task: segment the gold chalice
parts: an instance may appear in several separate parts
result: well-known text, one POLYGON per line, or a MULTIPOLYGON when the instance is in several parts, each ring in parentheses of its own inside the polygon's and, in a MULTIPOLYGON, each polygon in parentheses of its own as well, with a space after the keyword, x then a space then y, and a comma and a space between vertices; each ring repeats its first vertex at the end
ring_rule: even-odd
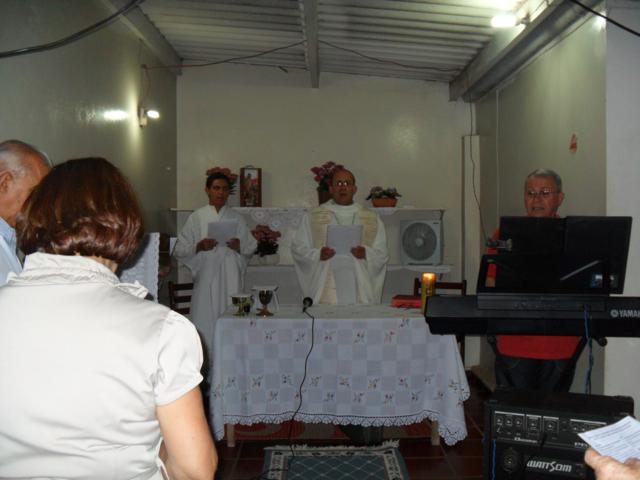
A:
POLYGON ((273 314, 267 308, 273 297, 273 290, 267 289, 260 289, 258 295, 258 297, 262 305, 262 309, 261 309, 256 313, 260 316, 272 316, 273 314))

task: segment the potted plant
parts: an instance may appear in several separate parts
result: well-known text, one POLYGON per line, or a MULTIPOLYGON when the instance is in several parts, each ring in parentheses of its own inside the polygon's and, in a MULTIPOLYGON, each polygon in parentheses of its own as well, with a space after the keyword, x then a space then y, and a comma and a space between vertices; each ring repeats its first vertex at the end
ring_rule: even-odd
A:
POLYGON ((372 187, 368 196, 366 199, 371 200, 373 207, 395 207, 397 203, 397 198, 402 196, 394 187, 390 187, 385 189, 379 186, 372 187))
POLYGON ((314 167, 310 169, 314 175, 314 179, 317 183, 318 198, 320 204, 324 203, 330 199, 329 187, 331 182, 331 177, 335 171, 344 168, 344 166, 331 161, 329 161, 318 167, 314 167))
POLYGON ((281 236, 281 232, 273 230, 268 225, 259 224, 250 232, 257 241, 257 247, 254 253, 258 255, 258 261, 263 264, 277 264, 279 260, 279 255, 277 255, 278 247, 278 240, 281 236))
POLYGON ((229 195, 234 194, 238 176, 230 171, 230 169, 225 167, 212 167, 206 171, 206 176, 208 177, 213 174, 218 173, 224 174, 230 180, 229 191, 229 195))

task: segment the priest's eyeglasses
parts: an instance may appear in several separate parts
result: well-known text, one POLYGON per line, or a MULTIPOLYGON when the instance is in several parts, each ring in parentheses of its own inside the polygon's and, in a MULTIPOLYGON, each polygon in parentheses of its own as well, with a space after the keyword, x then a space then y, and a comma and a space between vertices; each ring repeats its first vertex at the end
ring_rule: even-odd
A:
POLYGON ((532 190, 528 190, 526 193, 527 197, 533 199, 540 197, 544 199, 550 198, 553 195, 558 193, 560 192, 549 189, 543 189, 539 191, 532 190))
POLYGON ((334 182, 334 186, 339 187, 347 186, 351 186, 355 183, 350 180, 338 180, 334 182))

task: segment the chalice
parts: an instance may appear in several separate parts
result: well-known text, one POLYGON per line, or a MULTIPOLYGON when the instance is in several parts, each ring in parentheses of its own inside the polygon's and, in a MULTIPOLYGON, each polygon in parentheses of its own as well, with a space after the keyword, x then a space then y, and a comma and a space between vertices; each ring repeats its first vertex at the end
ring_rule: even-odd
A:
POLYGON ((272 316, 273 314, 268 310, 267 306, 271 301, 273 297, 273 290, 265 289, 261 289, 259 292, 258 297, 263 307, 256 313, 260 316, 272 316))
POLYGON ((238 308, 236 313, 233 314, 236 316, 246 316, 250 311, 252 300, 251 295, 247 294, 236 294, 232 296, 232 304, 238 308))

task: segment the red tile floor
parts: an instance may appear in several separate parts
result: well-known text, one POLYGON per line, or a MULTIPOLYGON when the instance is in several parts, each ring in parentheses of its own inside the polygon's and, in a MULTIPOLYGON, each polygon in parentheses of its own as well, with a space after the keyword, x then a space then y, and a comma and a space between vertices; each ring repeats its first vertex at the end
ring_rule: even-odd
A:
MULTIPOLYGON (((484 401, 490 394, 485 388, 473 375, 469 375, 471 395, 464 405, 468 434, 467 438, 453 446, 448 446, 443 443, 439 446, 431 446, 428 438, 420 439, 401 439, 399 447, 408 469, 410 478, 415 480, 434 479, 482 479, 482 442, 484 407, 484 401)), ((283 444, 282 439, 272 441, 238 441, 235 449, 227 448, 224 441, 217 443, 219 466, 216 480, 248 480, 259 476, 263 463, 263 450, 265 446, 283 444)), ((306 440, 305 443, 322 445, 328 442, 320 440, 316 442, 306 440)))

